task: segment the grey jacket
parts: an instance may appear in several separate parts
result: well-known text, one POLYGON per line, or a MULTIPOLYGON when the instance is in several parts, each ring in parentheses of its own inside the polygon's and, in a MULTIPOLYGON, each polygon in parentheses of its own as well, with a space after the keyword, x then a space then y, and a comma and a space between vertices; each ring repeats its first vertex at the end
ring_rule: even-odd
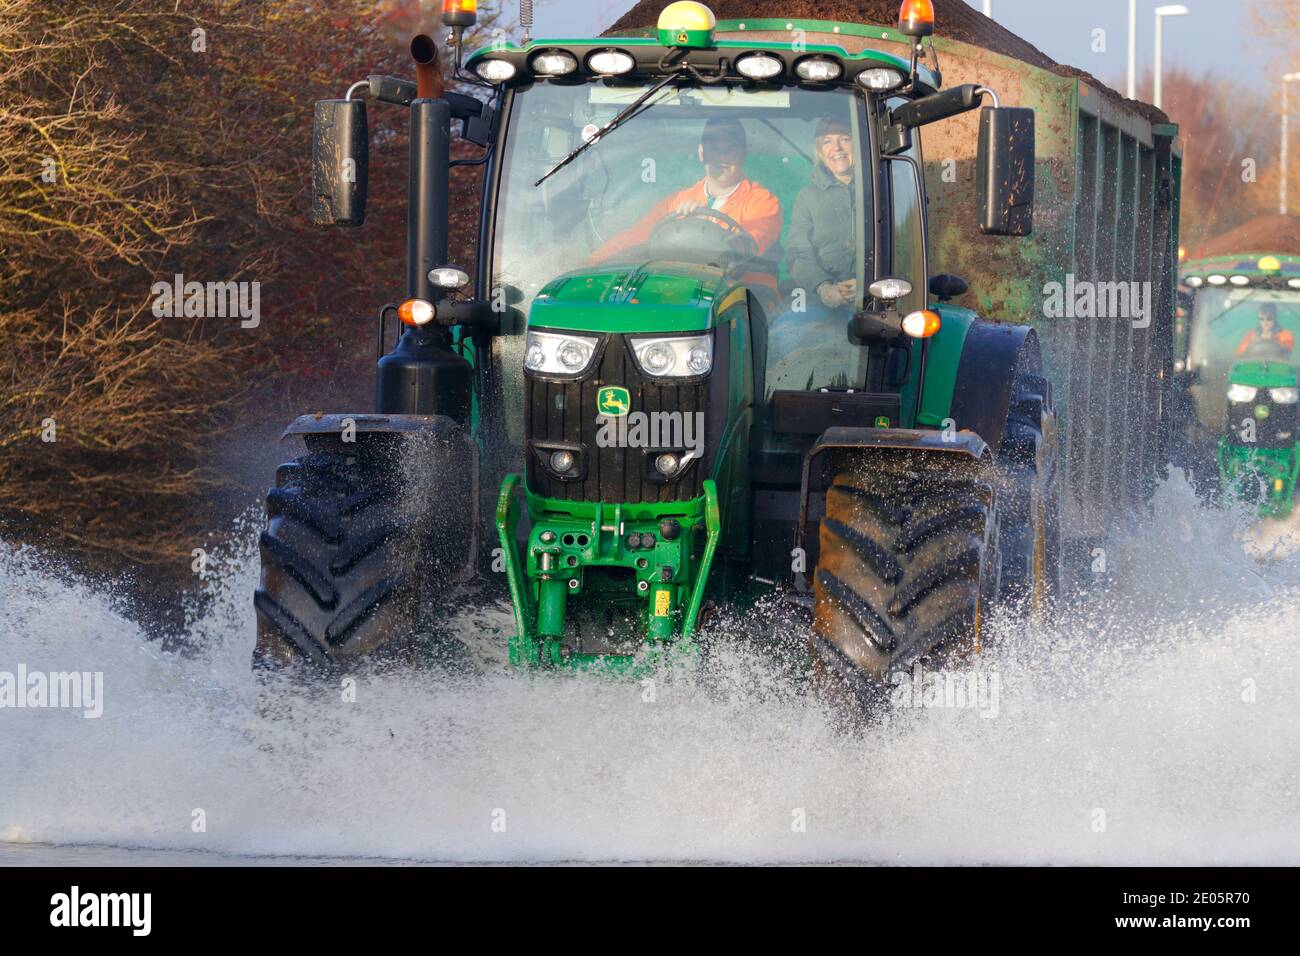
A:
POLYGON ((837 282, 854 277, 856 273, 857 240, 854 226, 855 210, 854 186, 843 184, 821 164, 816 163, 809 184, 798 193, 794 205, 787 237, 787 260, 790 278, 811 297, 818 286, 827 281, 837 282))

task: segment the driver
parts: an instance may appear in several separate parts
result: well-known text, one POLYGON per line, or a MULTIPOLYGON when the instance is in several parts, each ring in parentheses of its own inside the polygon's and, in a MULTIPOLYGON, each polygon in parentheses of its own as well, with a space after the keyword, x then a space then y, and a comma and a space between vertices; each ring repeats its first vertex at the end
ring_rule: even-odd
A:
POLYGON ((658 223, 670 215, 686 215, 700 208, 712 208, 735 220, 754 239, 760 257, 778 241, 782 226, 782 212, 779 200, 765 188, 744 175, 743 165, 747 155, 746 133, 741 122, 733 117, 713 117, 706 122, 698 149, 699 160, 704 166, 705 176, 699 182, 660 201, 637 223, 605 242, 590 257, 591 262, 605 261, 628 249, 645 243, 658 223))
POLYGON ((1272 342, 1289 356, 1294 350, 1294 336, 1290 331, 1279 328, 1277 320, 1277 306, 1272 303, 1262 303, 1258 309, 1258 327, 1247 332, 1239 345, 1237 355, 1244 356, 1252 345, 1263 342, 1272 342))

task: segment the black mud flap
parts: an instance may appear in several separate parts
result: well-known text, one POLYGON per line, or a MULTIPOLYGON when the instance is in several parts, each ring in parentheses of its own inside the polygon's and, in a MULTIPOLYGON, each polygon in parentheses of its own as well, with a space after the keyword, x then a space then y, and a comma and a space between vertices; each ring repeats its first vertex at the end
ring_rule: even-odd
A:
MULTIPOLYGON (((302 414, 283 430, 281 440, 293 436, 304 436, 310 448, 312 437, 332 436, 344 442, 355 441, 357 436, 373 436, 384 442, 383 436, 393 436, 409 442, 455 442, 463 447, 464 458, 469 464, 470 501, 477 505, 475 520, 467 522, 466 535, 468 539, 465 560, 454 577, 456 581, 463 583, 473 579, 480 574, 479 564, 484 558, 481 547, 490 519, 481 497, 480 458, 478 445, 469 435, 465 427, 451 417, 443 415, 378 414, 373 413, 302 414)), ((437 494, 445 489, 431 488, 431 493, 437 494)))
POLYGON ((981 321, 974 322, 968 332, 960 358, 950 408, 950 415, 959 429, 969 430, 981 436, 991 449, 999 449, 1010 407, 1013 382, 1018 374, 1041 375, 1041 355, 1037 334, 1031 326, 981 321))

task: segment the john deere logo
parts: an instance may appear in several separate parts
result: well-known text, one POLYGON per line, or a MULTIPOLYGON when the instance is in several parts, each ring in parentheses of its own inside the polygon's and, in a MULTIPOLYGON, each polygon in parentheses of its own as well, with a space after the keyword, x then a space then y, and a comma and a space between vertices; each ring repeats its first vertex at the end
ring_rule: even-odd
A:
POLYGON ((599 389, 596 398, 597 409, 600 414, 608 416, 619 417, 627 415, 630 409, 630 394, 626 388, 617 386, 606 386, 599 389))

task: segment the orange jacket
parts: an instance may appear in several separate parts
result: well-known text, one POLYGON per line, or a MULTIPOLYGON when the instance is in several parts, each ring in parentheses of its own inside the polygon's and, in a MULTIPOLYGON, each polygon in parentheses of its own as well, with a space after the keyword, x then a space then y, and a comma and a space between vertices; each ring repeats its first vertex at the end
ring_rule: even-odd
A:
MULTIPOLYGON (((782 213, 779 200, 765 188, 752 180, 744 178, 718 211, 737 221, 755 240, 760 255, 766 252, 779 238, 782 227, 782 213)), ((602 244, 590 257, 589 262, 602 262, 627 249, 644 243, 649 237, 655 225, 689 200, 704 206, 709 203, 703 178, 692 186, 682 190, 659 202, 637 223, 602 244)))
MULTIPOLYGON (((1294 336, 1289 330, 1279 329, 1275 336, 1275 341, 1280 348, 1287 352, 1292 352, 1294 348, 1294 336)), ((1244 355, 1250 346, 1258 337, 1257 330, 1250 330, 1243 338, 1238 349, 1238 355, 1244 355)))

